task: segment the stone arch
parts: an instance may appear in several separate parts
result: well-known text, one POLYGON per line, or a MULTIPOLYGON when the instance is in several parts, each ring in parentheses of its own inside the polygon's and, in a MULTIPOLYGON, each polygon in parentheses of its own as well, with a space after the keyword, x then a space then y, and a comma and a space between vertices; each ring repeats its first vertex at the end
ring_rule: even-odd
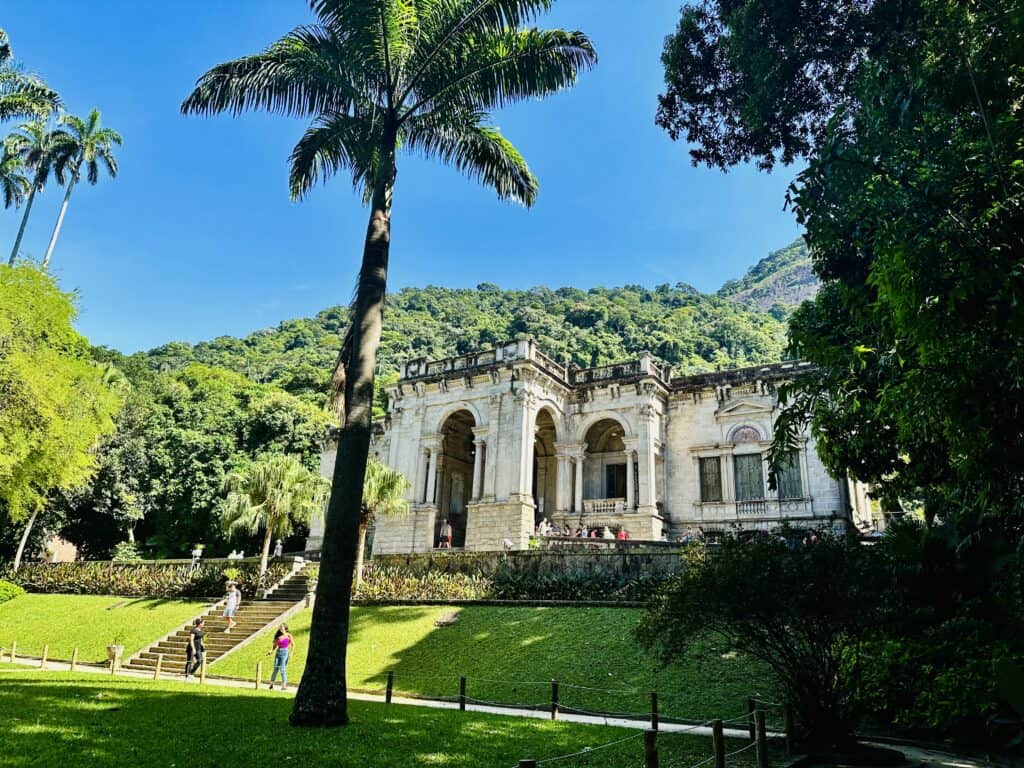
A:
POLYGON ((755 426, 748 424, 741 424, 732 429, 729 435, 729 442, 735 444, 758 443, 763 441, 763 437, 760 429, 755 426))
POLYGON ((558 459, 556 455, 556 444, 559 432, 557 414, 550 406, 544 405, 534 414, 531 453, 531 467, 532 473, 531 492, 534 503, 535 526, 545 518, 551 518, 557 510, 557 500, 559 477, 558 459))
POLYGON ((452 416, 460 411, 467 411, 473 418, 474 422, 474 426, 484 426, 487 422, 483 417, 478 407, 470 401, 457 401, 446 406, 435 423, 432 431, 435 433, 441 433, 445 424, 452 416))
POLYGON ((580 424, 576 433, 576 442, 584 442, 588 431, 597 423, 603 420, 608 420, 617 421, 624 431, 624 436, 628 438, 635 436, 636 432, 627 415, 619 412, 609 411, 601 411, 587 416, 580 424))
POLYGON ((465 543, 468 515, 468 504, 471 499, 476 448, 474 430, 480 423, 474 409, 466 407, 467 402, 447 409, 445 416, 439 423, 438 432, 441 436, 438 460, 436 469, 438 484, 436 495, 437 511, 434 541, 440 545, 440 532, 446 519, 452 528, 451 547, 463 547, 465 543))
POLYGON ((630 503, 627 485, 631 485, 629 475, 633 470, 633 461, 627 459, 628 424, 617 414, 608 414, 590 420, 580 439, 584 443, 583 466, 583 498, 595 500, 621 499, 621 506, 626 506, 630 503))

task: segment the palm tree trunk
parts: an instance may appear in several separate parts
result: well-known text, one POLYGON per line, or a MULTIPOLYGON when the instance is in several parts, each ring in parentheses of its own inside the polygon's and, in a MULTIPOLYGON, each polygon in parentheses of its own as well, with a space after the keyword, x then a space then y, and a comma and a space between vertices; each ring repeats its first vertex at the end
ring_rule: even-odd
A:
POLYGON ((68 183, 66 191, 50 241, 42 263, 42 269, 46 270, 50 262, 51 258, 69 203, 70 197, 77 180, 77 174, 73 173, 68 183))
POLYGON ((38 507, 30 517, 25 527, 17 549, 13 563, 13 570, 16 572, 20 567, 21 561, 32 529, 36 520, 38 513, 38 507))
POLYGON ((365 547, 365 540, 368 524, 361 522, 359 526, 357 545, 355 572, 355 589, 357 592, 363 581, 363 570, 365 547))
POLYGON ((9 265, 13 266, 17 257, 24 234, 27 224, 37 188, 35 183, 33 183, 26 204, 22 219, 9 260, 9 265))
POLYGON ((351 595, 362 506, 362 496, 371 432, 374 372, 381 333, 389 252, 391 200, 396 171, 395 162, 397 128, 391 115, 381 146, 381 164, 375 181, 352 319, 352 343, 346 366, 344 413, 325 524, 316 601, 314 605, 307 660, 290 718, 293 726, 334 726, 347 724, 346 661, 351 595))
POLYGON ((267 571, 269 555, 270 545, 272 538, 272 530, 269 519, 268 522, 262 548, 260 568, 260 574, 261 579, 267 571))

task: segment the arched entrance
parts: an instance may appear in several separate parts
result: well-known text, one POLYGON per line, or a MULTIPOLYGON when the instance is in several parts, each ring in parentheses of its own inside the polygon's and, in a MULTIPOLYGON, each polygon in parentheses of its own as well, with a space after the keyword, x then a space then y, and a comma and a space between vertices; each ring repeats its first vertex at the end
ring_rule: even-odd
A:
POLYGON ((556 511, 558 468, 555 447, 557 436, 554 418, 549 410, 543 409, 538 412, 535 423, 535 432, 533 458, 533 475, 532 491, 535 507, 535 526, 545 517, 551 519, 556 511))
POLYGON ((629 498, 635 485, 630 475, 634 462, 628 461, 624 439, 625 429, 616 419, 605 418, 596 422, 587 430, 584 440, 586 446, 583 467, 583 497, 585 510, 589 512, 621 512, 631 507, 633 500, 629 498))
POLYGON ((443 438, 438 469, 439 488, 438 495, 438 511, 434 534, 434 545, 438 544, 443 519, 447 519, 452 527, 452 547, 461 547, 465 545, 467 518, 467 505, 471 497, 475 454, 474 435, 472 429, 476 426, 474 416, 467 410, 460 410, 448 416, 441 428, 443 438))

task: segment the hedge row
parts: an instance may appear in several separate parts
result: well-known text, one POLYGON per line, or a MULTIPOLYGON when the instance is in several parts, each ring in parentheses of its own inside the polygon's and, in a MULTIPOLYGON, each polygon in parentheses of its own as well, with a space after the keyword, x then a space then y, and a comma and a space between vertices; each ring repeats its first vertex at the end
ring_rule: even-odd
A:
MULTIPOLYGON (((54 564, 27 564, 7 578, 30 592, 83 594, 170 598, 205 598, 223 595, 229 577, 236 582, 244 593, 252 595, 257 590, 259 567, 255 564, 241 564, 229 567, 206 564, 195 567, 185 564, 141 564, 98 562, 74 562, 54 564)), ((268 569, 267 584, 276 583, 292 569, 288 563, 272 563, 268 569)))

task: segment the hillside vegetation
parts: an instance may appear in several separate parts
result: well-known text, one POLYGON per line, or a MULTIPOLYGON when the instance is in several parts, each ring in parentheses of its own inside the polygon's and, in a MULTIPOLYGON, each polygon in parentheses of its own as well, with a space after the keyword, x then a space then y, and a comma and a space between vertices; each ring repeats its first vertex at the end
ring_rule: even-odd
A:
POLYGON ((751 309, 769 312, 780 319, 786 317, 793 308, 808 299, 812 299, 818 292, 820 284, 812 269, 811 260, 804 241, 800 239, 784 248, 773 252, 753 266, 742 279, 726 282, 716 295, 751 309))
MULTIPOLYGON (((526 336, 536 339, 549 356, 586 367, 611 363, 648 350, 684 374, 777 361, 783 356, 788 309, 817 290, 803 243, 799 241, 761 261, 740 280, 727 283, 716 295, 702 294, 685 283, 663 284, 652 289, 636 286, 590 289, 537 287, 527 290, 505 290, 487 282, 473 289, 405 288, 389 296, 379 360, 383 378, 393 378, 402 362, 417 357, 439 358, 476 351, 506 340, 526 336)), ((348 307, 336 306, 320 311, 315 317, 292 319, 241 338, 224 336, 193 345, 176 341, 133 357, 156 370, 176 370, 194 362, 230 369, 259 382, 270 383, 320 404, 349 318, 348 307)))

